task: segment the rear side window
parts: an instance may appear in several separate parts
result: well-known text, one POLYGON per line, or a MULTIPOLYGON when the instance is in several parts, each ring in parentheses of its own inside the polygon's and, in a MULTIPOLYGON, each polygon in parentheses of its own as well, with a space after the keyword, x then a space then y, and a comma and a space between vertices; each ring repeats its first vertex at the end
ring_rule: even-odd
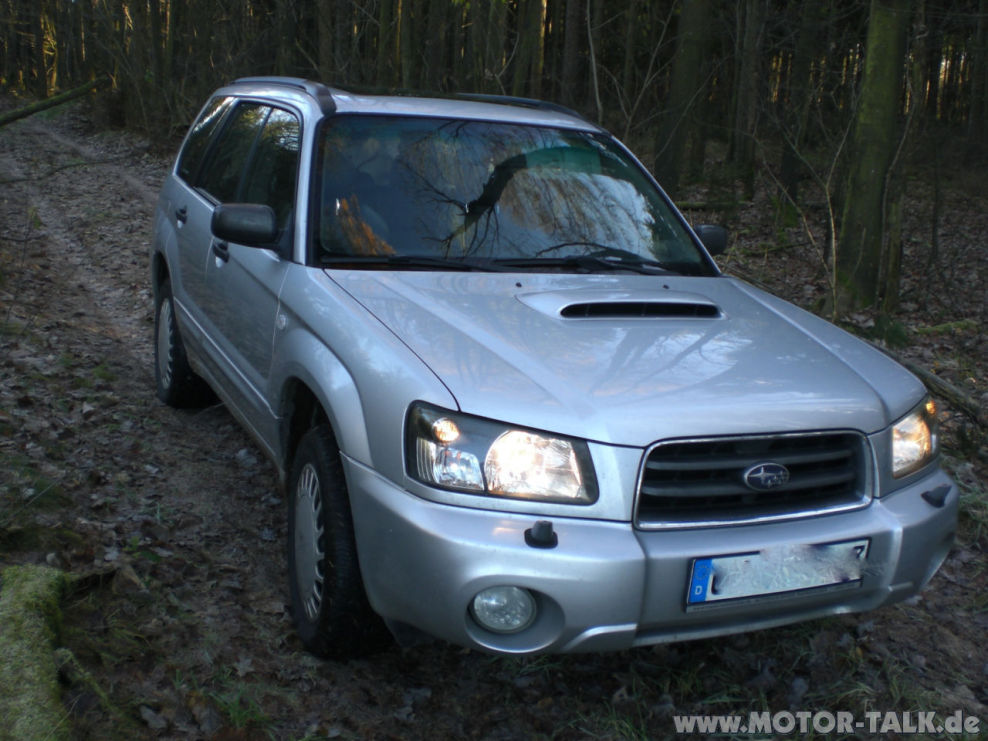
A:
POLYGON ((271 109, 267 106, 253 103, 242 103, 232 112, 230 121, 225 127, 208 160, 194 183, 196 187, 215 198, 220 203, 235 201, 246 162, 251 153, 259 131, 271 109))
POLYGON ((198 171, 212 134, 231 105, 233 98, 215 98, 208 104, 192 127, 178 161, 178 176, 190 183, 198 171))

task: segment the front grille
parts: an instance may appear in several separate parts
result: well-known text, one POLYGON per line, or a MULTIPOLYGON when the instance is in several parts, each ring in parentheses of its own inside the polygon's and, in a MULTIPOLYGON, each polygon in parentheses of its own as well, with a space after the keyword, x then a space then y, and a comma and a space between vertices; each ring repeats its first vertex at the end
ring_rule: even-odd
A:
POLYGON ((860 506, 870 499, 867 445, 862 435, 847 432, 673 441, 656 444, 647 455, 642 473, 637 506, 636 523, 642 528, 671 526, 731 524, 751 520, 778 519, 860 506), (789 480, 783 485, 766 490, 755 490, 745 483, 745 473, 764 463, 780 464, 788 470, 789 480))

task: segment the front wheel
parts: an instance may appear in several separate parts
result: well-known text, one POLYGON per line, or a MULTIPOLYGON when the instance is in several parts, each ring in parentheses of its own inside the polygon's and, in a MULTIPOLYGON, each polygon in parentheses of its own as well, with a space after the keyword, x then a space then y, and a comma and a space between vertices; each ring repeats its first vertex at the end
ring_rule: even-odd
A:
POLYGON ((320 425, 307 432, 299 442, 289 482, 288 553, 292 613, 296 629, 305 647, 318 656, 345 659, 368 653, 379 647, 383 631, 382 622, 369 606, 360 574, 348 495, 338 450, 327 426, 320 425))

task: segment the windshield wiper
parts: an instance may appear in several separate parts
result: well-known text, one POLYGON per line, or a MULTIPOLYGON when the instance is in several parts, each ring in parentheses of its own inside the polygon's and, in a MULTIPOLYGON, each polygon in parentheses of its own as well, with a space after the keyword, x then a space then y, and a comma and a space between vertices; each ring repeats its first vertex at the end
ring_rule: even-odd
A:
POLYGON ((643 259, 629 259, 614 257, 605 257, 597 255, 575 255, 570 256, 551 258, 505 258, 493 260, 499 265, 512 268, 529 269, 533 268, 566 269, 573 268, 588 272, 600 272, 629 271, 649 275, 661 275, 676 274, 676 272, 665 267, 660 262, 643 259))
POLYGON ((679 274, 656 261, 636 257, 620 257, 615 254, 618 250, 609 250, 587 255, 574 255, 559 257, 521 257, 488 259, 474 258, 446 258, 438 256, 420 255, 328 255, 321 258, 321 266, 342 269, 417 270, 477 272, 508 272, 519 269, 576 270, 589 273, 602 272, 629 271, 647 275, 679 274))
POLYGON ((504 272, 505 268, 495 265, 491 261, 466 258, 448 258, 424 255, 326 255, 321 258, 320 264, 324 267, 351 269, 418 270, 504 272))

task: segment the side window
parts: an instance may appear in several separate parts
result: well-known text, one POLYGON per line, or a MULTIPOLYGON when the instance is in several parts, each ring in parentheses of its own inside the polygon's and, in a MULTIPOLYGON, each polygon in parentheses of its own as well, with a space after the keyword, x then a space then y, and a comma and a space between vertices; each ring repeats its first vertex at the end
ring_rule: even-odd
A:
POLYGON ((243 192, 239 198, 242 202, 265 204, 273 207, 280 227, 284 228, 287 224, 294 202, 299 155, 300 129, 298 121, 291 113, 273 108, 262 131, 246 174, 243 192))
POLYGON ((197 179, 195 185, 221 203, 235 201, 245 165, 254 145, 258 133, 271 109, 267 106, 253 103, 242 103, 231 113, 231 119, 221 133, 220 137, 197 179))
POLYGON ((179 157, 177 170, 179 177, 188 182, 196 175, 212 134, 215 130, 232 103, 233 98, 217 98, 207 104, 200 116, 193 125, 188 136, 184 147, 179 157))

